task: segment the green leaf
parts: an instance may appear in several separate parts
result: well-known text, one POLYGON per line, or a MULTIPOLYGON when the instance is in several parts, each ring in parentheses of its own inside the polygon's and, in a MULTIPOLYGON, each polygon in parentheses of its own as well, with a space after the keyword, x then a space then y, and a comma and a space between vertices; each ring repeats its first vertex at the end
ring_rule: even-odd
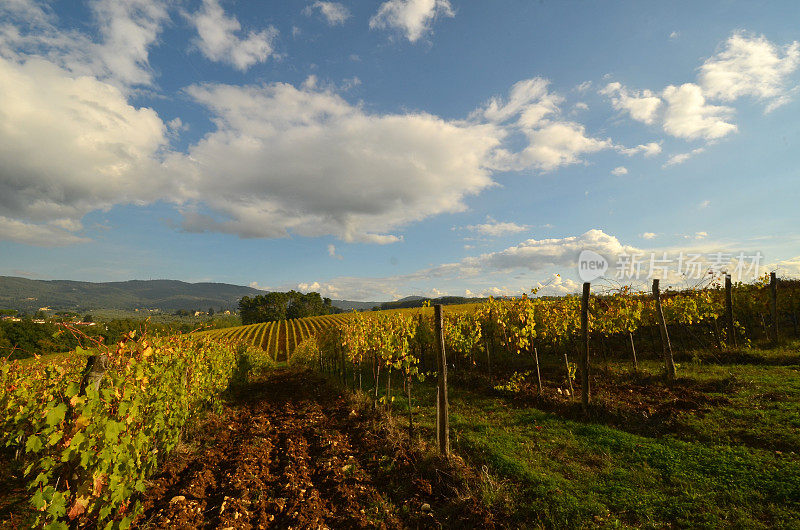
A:
POLYGON ((58 424, 63 421, 67 410, 66 404, 60 402, 60 404, 49 410, 46 416, 46 422, 48 426, 54 426, 58 424))
POLYGON ((114 420, 110 420, 107 424, 105 430, 105 437, 108 442, 116 442, 120 432, 122 432, 123 428, 123 424, 114 420))
POLYGON ((33 453, 39 452, 43 446, 41 439, 35 435, 31 435, 28 439, 26 443, 26 453, 34 452, 33 453))
POLYGON ((38 510, 42 510, 46 506, 46 502, 43 496, 43 492, 38 489, 31 499, 31 503, 34 507, 34 508, 38 510))

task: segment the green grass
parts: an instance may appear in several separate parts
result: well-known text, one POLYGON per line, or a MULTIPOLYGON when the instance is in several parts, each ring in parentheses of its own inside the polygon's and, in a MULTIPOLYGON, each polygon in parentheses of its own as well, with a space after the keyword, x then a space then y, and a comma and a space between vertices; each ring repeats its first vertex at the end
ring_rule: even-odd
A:
MULTIPOLYGON (((681 384, 703 389, 708 396, 721 398, 700 410, 678 411, 667 433, 648 434, 632 425, 607 425, 601 419, 585 422, 535 408, 487 390, 449 387, 452 448, 478 470, 484 468, 483 500, 508 513, 516 524, 527 527, 612 527, 621 526, 709 528, 728 527, 764 527, 800 528, 800 456, 794 453, 800 449, 800 365, 785 363, 798 353, 797 343, 775 350, 748 350, 754 364, 713 364, 706 362, 683 362, 680 367, 681 384), (780 359, 780 365, 765 364, 780 359)), ((435 432, 435 390, 431 382, 415 386, 415 417, 429 434, 435 432)), ((629 365, 611 362, 609 377, 628 377, 629 365)), ((659 372, 659 362, 641 362, 642 371, 659 372)), ((397 411, 407 411, 407 404, 398 397, 397 411)))

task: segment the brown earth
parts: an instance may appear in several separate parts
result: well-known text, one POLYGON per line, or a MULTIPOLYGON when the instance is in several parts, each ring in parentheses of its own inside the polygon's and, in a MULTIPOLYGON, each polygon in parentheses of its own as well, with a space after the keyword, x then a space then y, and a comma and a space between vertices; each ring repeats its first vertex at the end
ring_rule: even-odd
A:
POLYGON ((193 450, 181 450, 167 460, 161 473, 153 478, 143 500, 145 511, 136 524, 149 528, 388 528, 493 527, 494 517, 469 494, 465 481, 445 462, 409 449, 407 432, 404 439, 368 408, 354 407, 353 401, 311 372, 283 370, 271 372, 260 381, 240 390, 220 414, 211 414, 196 431, 193 450))

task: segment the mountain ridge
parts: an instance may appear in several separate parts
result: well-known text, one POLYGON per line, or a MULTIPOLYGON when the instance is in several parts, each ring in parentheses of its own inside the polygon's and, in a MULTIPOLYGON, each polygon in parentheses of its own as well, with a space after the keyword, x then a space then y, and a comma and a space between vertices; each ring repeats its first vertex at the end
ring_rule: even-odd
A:
MULTIPOLYGON (((85 311, 99 309, 158 309, 162 311, 190 310, 194 309, 205 310, 211 307, 215 310, 234 310, 238 308, 238 300, 244 296, 255 296, 268 292, 251 287, 217 282, 202 282, 192 283, 179 280, 160 279, 154 280, 131 280, 111 282, 89 282, 70 280, 37 280, 12 276, 0 276, 0 308, 15 309, 30 312, 46 307, 55 310, 85 311)), ((345 310, 356 309, 365 309, 380 305, 380 302, 359 302, 343 300, 332 300, 333 305, 345 310)))

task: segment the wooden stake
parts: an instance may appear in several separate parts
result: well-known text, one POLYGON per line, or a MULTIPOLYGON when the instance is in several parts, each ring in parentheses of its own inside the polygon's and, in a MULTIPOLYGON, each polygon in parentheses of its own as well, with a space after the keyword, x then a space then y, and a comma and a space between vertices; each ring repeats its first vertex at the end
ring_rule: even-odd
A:
POLYGON ((770 272, 770 309, 772 322, 771 323, 771 328, 772 342, 777 345, 778 342, 778 324, 777 301, 777 285, 778 281, 775 272, 770 272))
POLYGON ((636 372, 638 372, 638 364, 636 354, 635 346, 633 337, 632 332, 629 331, 629 336, 632 353, 633 358, 634 370, 636 372))
POLYGON ((437 303, 434 307, 435 333, 435 337, 437 352, 438 385, 437 394, 437 435, 439 450, 443 455, 448 456, 450 451, 449 442, 449 425, 448 408, 447 385, 447 366, 443 332, 443 324, 442 305, 437 303))
POLYGON ((668 381, 673 381, 676 376, 676 371, 668 332, 662 309, 660 296, 659 279, 654 279, 652 289, 656 307, 656 315, 658 320, 661 333, 662 347, 662 353, 664 358, 667 378, 668 381))
POLYGON ((582 406, 584 414, 588 414, 588 409, 590 400, 589 355, 588 307, 590 288, 590 282, 584 282, 583 287, 581 310, 581 352, 582 356, 581 361, 582 391, 582 406))
POLYGON ((725 280, 725 293, 726 315, 726 322, 728 334, 727 341, 729 346, 736 347, 736 338, 733 315, 732 302, 732 287, 731 276, 727 273, 725 280))
POLYGON ((568 354, 564 352, 564 356, 566 375, 570 390, 570 399, 574 399, 574 391, 571 374, 570 373, 568 358, 568 354))
POLYGON ((534 347, 534 353, 537 375, 538 387, 539 395, 543 394, 542 393, 542 384, 541 379, 539 362, 538 355, 538 351, 536 347, 534 347))

